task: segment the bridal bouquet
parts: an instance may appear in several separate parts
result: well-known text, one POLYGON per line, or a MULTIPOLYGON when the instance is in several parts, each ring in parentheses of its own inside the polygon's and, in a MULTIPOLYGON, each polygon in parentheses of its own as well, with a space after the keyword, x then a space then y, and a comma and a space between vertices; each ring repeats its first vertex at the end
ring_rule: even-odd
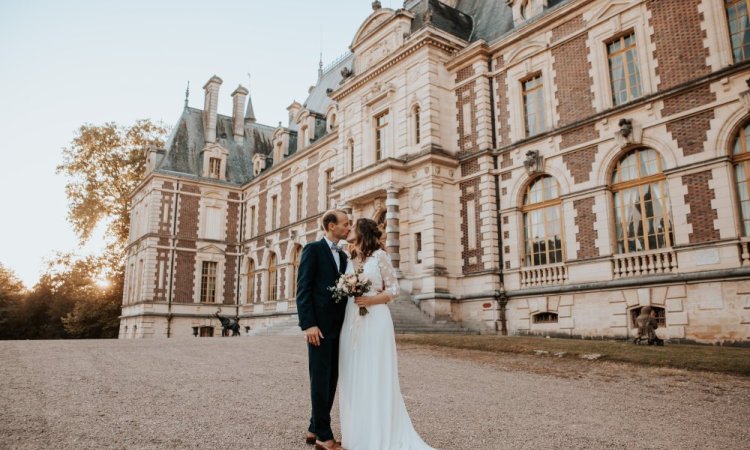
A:
MULTIPOLYGON (((332 293, 335 301, 338 304, 342 299, 346 299, 351 296, 354 297, 360 297, 369 292, 372 282, 368 278, 364 276, 362 268, 360 268, 354 272, 356 273, 343 274, 340 276, 335 285, 328 288, 332 293)), ((368 314, 368 310, 364 307, 359 307, 359 315, 362 316, 368 314)))

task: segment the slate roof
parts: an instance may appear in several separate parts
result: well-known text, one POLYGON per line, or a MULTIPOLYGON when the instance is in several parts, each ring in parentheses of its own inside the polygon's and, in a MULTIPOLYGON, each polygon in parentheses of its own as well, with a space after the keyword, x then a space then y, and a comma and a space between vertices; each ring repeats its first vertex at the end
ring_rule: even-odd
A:
MULTIPOLYGON (((268 126, 249 121, 244 121, 244 141, 241 146, 234 140, 232 118, 224 115, 218 114, 217 119, 217 143, 228 150, 226 179, 228 183, 241 185, 253 178, 252 161, 252 155, 256 153, 267 155, 271 153, 272 147, 271 140, 275 127, 268 126)), ((199 177, 202 172, 203 157, 201 153, 205 145, 205 140, 203 127, 202 110, 186 107, 174 128, 165 146, 166 153, 157 167, 155 171, 174 172, 199 177)))
MULTIPOLYGON (((429 7, 433 13, 432 21, 434 26, 470 42, 482 39, 490 43, 502 37, 514 29, 512 10, 505 0, 459 0, 454 9, 436 0, 415 0, 407 3, 405 7, 416 15, 412 25, 412 32, 423 26, 423 15, 429 7), (467 23, 464 17, 468 15, 471 22, 471 31, 467 34, 467 23)), ((560 5, 571 0, 548 0, 548 5, 539 17, 560 5)), ((530 21, 538 20, 535 18, 530 21)))
POLYGON ((325 115, 327 109, 331 101, 328 96, 327 89, 336 89, 339 85, 342 79, 341 70, 345 67, 351 69, 354 55, 350 53, 325 71, 311 90, 307 98, 302 106, 313 112, 325 115))

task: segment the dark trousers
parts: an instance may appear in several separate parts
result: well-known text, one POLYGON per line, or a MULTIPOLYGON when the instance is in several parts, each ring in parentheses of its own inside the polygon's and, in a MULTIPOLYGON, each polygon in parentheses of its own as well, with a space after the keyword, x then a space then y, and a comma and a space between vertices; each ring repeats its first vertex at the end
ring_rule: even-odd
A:
POLYGON ((327 441, 333 439, 333 434, 331 428, 331 419, 330 415, 334 400, 338 377, 339 339, 326 338, 321 340, 320 346, 313 346, 308 344, 309 367, 312 410, 309 431, 316 434, 321 441, 327 441))

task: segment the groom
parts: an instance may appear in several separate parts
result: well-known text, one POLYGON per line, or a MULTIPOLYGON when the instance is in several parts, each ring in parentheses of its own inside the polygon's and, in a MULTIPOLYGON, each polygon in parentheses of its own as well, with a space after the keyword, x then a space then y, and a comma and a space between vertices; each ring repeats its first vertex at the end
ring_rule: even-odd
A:
POLYGON ((315 444, 317 449, 342 449, 333 437, 330 414, 333 404, 338 378, 339 335, 344 321, 346 302, 335 303, 328 288, 334 286, 339 276, 344 273, 347 263, 347 256, 336 244, 347 237, 351 227, 347 214, 340 210, 332 210, 325 213, 322 219, 322 226, 325 232, 324 239, 307 244, 303 250, 298 271, 296 300, 300 328, 304 330, 308 349, 312 412, 306 440, 308 444, 315 444))

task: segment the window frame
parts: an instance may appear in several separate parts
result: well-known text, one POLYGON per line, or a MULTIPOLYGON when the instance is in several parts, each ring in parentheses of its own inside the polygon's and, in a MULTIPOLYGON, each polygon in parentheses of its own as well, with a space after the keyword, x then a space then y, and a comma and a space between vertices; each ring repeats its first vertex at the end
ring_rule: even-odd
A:
MULTIPOLYGON (((609 189, 612 194, 612 209, 614 255, 621 255, 636 254, 644 252, 664 250, 674 247, 674 225, 671 213, 671 205, 666 175, 664 173, 664 166, 665 162, 660 152, 650 147, 640 146, 629 149, 620 154, 613 164, 613 168, 610 172, 609 189), (619 248, 619 242, 617 233, 618 215, 617 193, 640 186, 649 186, 656 183, 660 183, 659 187, 662 193, 661 204, 665 212, 662 216, 667 228, 663 231, 664 246, 658 246, 658 234, 654 234, 657 246, 652 249, 649 240, 649 234, 644 231, 642 235, 634 234, 634 241, 642 240, 644 248, 640 250, 629 250, 627 232, 628 224, 623 216, 620 224, 623 231, 623 252, 619 248), (643 176, 641 169, 641 158, 637 156, 639 151, 652 151, 657 157, 657 173, 650 175, 643 176), (634 178, 626 181, 615 181, 616 174, 621 173, 622 163, 630 154, 635 154, 636 168, 636 174, 634 178)), ((648 230, 648 218, 647 214, 641 214, 640 223, 642 230, 648 230)), ((639 204, 641 211, 646 209, 644 194, 639 188, 639 204)), ((621 209, 625 211, 624 197, 623 195, 621 209)))
POLYGON ((204 303, 215 304, 216 302, 218 290, 217 282, 218 274, 218 262, 214 261, 202 261, 201 270, 201 280, 200 303, 204 303), (211 272, 211 268, 213 268, 213 273, 211 272))
POLYGON ((272 302, 278 301, 278 296, 279 292, 278 285, 278 271, 277 258, 275 252, 271 251, 268 259, 267 278, 268 280, 267 303, 272 302))
MULTIPOLYGON (((743 48, 748 48, 747 53, 740 59, 737 58, 733 41, 733 37, 735 34, 740 35, 744 33, 732 33, 729 17, 729 12, 730 6, 732 6, 744 4, 745 10, 745 15, 750 21, 750 0, 723 0, 722 5, 727 31, 727 35, 729 42, 729 46, 731 57, 731 61, 735 64, 750 59, 750 40, 743 43, 746 45, 740 45, 739 49, 744 54, 743 48)), ((750 35, 750 26, 744 29, 746 35, 750 35)))
MULTIPOLYGON (((541 267, 551 265, 564 263, 566 259, 565 248, 564 222, 562 214, 562 200, 560 196, 560 186, 556 179, 552 176, 547 174, 542 174, 528 181, 525 188, 522 201, 521 212, 523 231, 523 255, 522 262, 523 267, 541 267), (546 213, 544 215, 544 236, 545 248, 544 255, 545 263, 534 264, 537 253, 533 253, 529 254, 529 249, 533 249, 533 245, 529 241, 529 223, 527 219, 527 214, 540 210, 544 211, 553 207, 557 207, 557 216, 559 224, 559 261, 556 254, 555 256, 556 261, 550 262, 550 254, 557 253, 557 249, 551 251, 547 244, 552 236, 548 232, 548 223, 546 213), (555 184, 557 197, 548 199, 543 196, 542 201, 534 203, 527 203, 527 200, 530 196, 532 187, 539 183, 543 183, 545 179, 551 179, 555 184)), ((542 194, 546 190, 542 186, 542 194)))
POLYGON ((543 133, 547 131, 547 127, 544 110, 545 102, 544 87, 544 79, 542 71, 537 71, 519 80, 521 84, 521 94, 523 106, 523 120, 524 132, 526 137, 532 137, 543 133), (535 120, 535 125, 538 129, 532 133, 529 126, 529 104, 532 102, 535 108, 534 114, 535 120), (535 80, 539 80, 537 84, 528 90, 526 84, 535 80), (529 103, 530 95, 533 95, 532 101, 529 103))
POLYGON ((608 83, 611 103, 614 107, 626 104, 644 96, 643 79, 639 58, 638 37, 635 29, 632 28, 617 34, 604 42, 607 67, 608 83), (623 102, 618 102, 615 91, 615 81, 613 77, 613 73, 612 64, 613 56, 621 58, 621 62, 623 69, 625 85, 625 91, 627 97, 623 102), (631 52, 638 85, 638 94, 635 96, 631 96, 631 83, 629 69, 627 62, 627 53, 631 52), (622 47, 613 54, 610 53, 610 46, 619 41, 622 47), (625 39, 632 36, 632 46, 625 48, 625 39))

